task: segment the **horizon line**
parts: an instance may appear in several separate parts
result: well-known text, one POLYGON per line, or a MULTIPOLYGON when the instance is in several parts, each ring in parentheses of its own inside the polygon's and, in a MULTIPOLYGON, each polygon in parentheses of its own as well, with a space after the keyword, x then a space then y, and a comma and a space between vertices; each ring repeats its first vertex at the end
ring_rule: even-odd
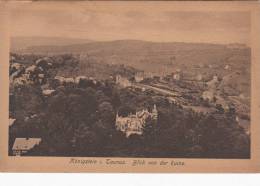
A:
MULTIPOLYGON (((139 41, 155 43, 179 43, 196 44, 205 44, 222 45, 237 44, 241 44, 246 46, 249 47, 250 47, 250 44, 241 42, 229 42, 225 43, 215 42, 206 42, 182 41, 155 41, 151 40, 133 39, 122 39, 104 40, 97 40, 86 38, 73 37, 69 37, 63 36, 65 37, 59 36, 10 36, 10 39, 21 38, 51 38, 68 39, 86 40, 87 40, 91 41, 89 43, 102 42, 107 42, 124 41, 139 41)), ((83 43, 77 43, 80 44, 85 44, 83 43)), ((49 46, 50 45, 43 45, 45 46, 49 46)), ((68 44, 71 45, 75 45, 73 44, 68 44)), ((50 46, 55 46, 56 45, 52 45, 50 46)), ((89 44, 88 43, 84 43, 87 44, 89 44)), ((75 44, 77 44, 76 42, 75 44)), ((66 46, 65 44, 64 46, 66 46)))

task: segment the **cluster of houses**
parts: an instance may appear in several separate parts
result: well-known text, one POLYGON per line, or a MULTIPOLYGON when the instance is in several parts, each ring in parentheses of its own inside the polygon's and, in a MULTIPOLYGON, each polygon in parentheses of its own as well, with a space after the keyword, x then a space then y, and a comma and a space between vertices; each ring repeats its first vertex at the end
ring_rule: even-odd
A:
POLYGON ((36 61, 35 63, 31 65, 26 67, 26 66, 16 62, 15 61, 14 57, 12 57, 10 61, 11 61, 10 66, 10 74, 9 78, 10 84, 16 86, 16 85, 31 84, 36 84, 34 83, 40 84, 40 85, 45 83, 46 79, 47 71, 51 66, 52 68, 53 63, 52 59, 48 57, 41 58, 37 60, 36 61))
MULTIPOLYGON (((32 84, 36 84, 41 85, 42 91, 43 96, 48 96, 52 94, 56 90, 50 88, 47 83, 48 76, 47 73, 48 69, 52 68, 53 66, 53 60, 49 57, 44 57, 39 59, 35 61, 35 63, 31 65, 26 67, 26 66, 16 62, 15 56, 11 56, 10 63, 10 75, 9 77, 10 85, 16 86, 19 85, 32 84)), ((95 78, 83 76, 71 77, 56 76, 51 80, 58 82, 59 85, 70 84, 68 83, 78 84, 82 80, 91 80, 94 84, 98 83, 93 79, 95 78)))
POLYGON ((216 76, 213 76, 212 80, 211 80, 206 83, 207 87, 207 91, 206 89, 203 93, 202 91, 202 97, 204 100, 208 100, 210 102, 215 104, 216 105, 221 105, 224 110, 226 111, 230 109, 230 101, 228 101, 225 99, 223 97, 220 93, 219 88, 220 82, 218 76, 214 75, 216 76))
MULTIPOLYGON (((153 72, 149 72, 141 71, 137 72, 134 76, 134 79, 135 80, 131 81, 127 78, 120 75, 117 75, 116 78, 116 84, 124 88, 132 86, 133 81, 137 83, 139 83, 146 79, 164 80, 171 81, 178 81, 182 80, 193 81, 199 81, 197 82, 203 81, 207 81, 205 80, 209 77, 206 77, 200 73, 198 73, 189 77, 186 77, 186 76, 182 70, 178 68, 177 68, 173 71, 167 71, 153 72)), ((229 70, 230 72, 231 66, 228 64, 226 64, 223 68, 228 71, 229 70)), ((213 76, 213 80, 208 82, 208 83, 212 82, 216 81, 217 76, 213 76)), ((208 92, 209 93, 205 93, 205 97, 206 96, 209 95, 210 98, 211 96, 208 94, 212 94, 208 92)), ((212 67, 212 65, 208 65, 211 67, 212 67)))
MULTIPOLYGON (((9 80, 11 86, 15 86, 33 84, 39 84, 42 88, 42 93, 44 96, 48 96, 52 94, 56 90, 50 89, 46 86, 47 80, 47 70, 53 67, 53 62, 51 58, 47 57, 41 58, 36 60, 34 64, 27 66, 23 64, 17 62, 16 58, 13 56, 10 57, 9 80)), ((14 156, 20 156, 26 153, 37 145, 39 145, 41 141, 41 138, 16 138, 12 147, 12 152, 14 156)), ((81 76, 74 78, 66 78, 59 76, 54 77, 60 84, 69 83, 67 82, 78 83, 82 79, 87 79, 85 76, 81 76)), ((17 119, 9 117, 9 127, 15 124, 16 120, 17 119)), ((30 116, 26 116, 24 120, 26 121, 38 116, 35 114, 30 116)))
POLYGON ((213 99, 215 95, 216 89, 219 83, 218 77, 216 75, 212 77, 214 78, 206 83, 208 88, 208 90, 204 91, 202 94, 202 98, 206 100, 213 101, 213 99))
POLYGON ((79 84, 81 80, 82 81, 87 80, 91 80, 95 85, 97 82, 94 78, 90 77, 83 76, 71 77, 56 76, 55 75, 54 80, 57 80, 61 86, 62 85, 63 85, 67 83, 79 84))
MULTIPOLYGON (((78 85, 81 81, 85 81, 89 80, 90 81, 94 84, 97 84, 97 82, 94 78, 90 77, 83 76, 71 77, 55 76, 53 80, 51 81, 56 81, 58 84, 58 86, 62 86, 70 84, 78 85)), ((53 94, 56 90, 54 89, 49 89, 49 86, 42 86, 42 94, 45 96, 49 96, 53 94)))
POLYGON ((119 116, 117 113, 116 118, 116 119, 115 126, 116 124, 116 129, 125 133, 126 137, 128 137, 133 134, 142 135, 144 126, 145 126, 146 122, 149 117, 153 120, 157 122, 158 116, 158 112, 155 104, 154 107, 150 113, 148 110, 149 109, 144 109, 135 113, 136 114, 129 114, 129 115, 125 117, 119 116))
MULTIPOLYGON (((158 76, 158 74, 150 72, 146 72, 142 71, 143 72, 137 72, 134 77, 134 82, 139 83, 146 79, 152 79, 150 78, 161 80, 165 78, 167 79, 176 80, 181 80, 182 76, 181 72, 178 72, 163 76, 158 76)), ((132 86, 132 82, 126 77, 120 76, 122 75, 117 75, 116 78, 116 84, 124 88, 132 86)))

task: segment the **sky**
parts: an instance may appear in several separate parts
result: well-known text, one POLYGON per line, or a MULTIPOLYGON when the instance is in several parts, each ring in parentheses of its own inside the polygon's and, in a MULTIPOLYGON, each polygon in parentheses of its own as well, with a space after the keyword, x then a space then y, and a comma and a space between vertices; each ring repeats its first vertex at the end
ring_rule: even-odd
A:
POLYGON ((82 6, 69 5, 67 6, 51 6, 35 4, 36 5, 13 6, 11 9, 10 20, 10 26, 11 36, 33 36, 56 37, 60 37, 81 38, 99 41, 118 40, 130 39, 137 40, 142 40, 160 42, 195 42, 218 43, 242 43, 249 44, 250 40, 250 12, 244 11, 183 11, 165 6, 158 7, 152 6, 111 6, 105 7, 95 3, 82 6))

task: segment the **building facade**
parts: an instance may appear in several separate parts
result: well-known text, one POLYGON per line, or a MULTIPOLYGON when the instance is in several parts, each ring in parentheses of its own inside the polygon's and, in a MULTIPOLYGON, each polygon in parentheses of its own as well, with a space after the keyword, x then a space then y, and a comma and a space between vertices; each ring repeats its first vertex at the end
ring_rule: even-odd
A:
POLYGON ((26 153, 37 145, 39 145, 42 139, 40 138, 16 138, 12 148, 13 154, 13 155, 18 156, 20 156, 26 153))
POLYGON ((120 86, 125 88, 126 87, 130 87, 132 85, 130 81, 126 78, 121 76, 122 75, 117 75, 116 78, 116 84, 120 85, 120 86))
POLYGON ((153 120, 157 122, 158 116, 158 112, 155 104, 154 107, 150 113, 148 110, 149 109, 144 109, 135 113, 136 114, 130 114, 126 117, 119 116, 117 113, 116 117, 116 121, 115 126, 116 124, 116 129, 121 131, 126 134, 126 137, 128 137, 133 134, 142 135, 144 126, 145 126, 146 122, 149 117, 153 120))

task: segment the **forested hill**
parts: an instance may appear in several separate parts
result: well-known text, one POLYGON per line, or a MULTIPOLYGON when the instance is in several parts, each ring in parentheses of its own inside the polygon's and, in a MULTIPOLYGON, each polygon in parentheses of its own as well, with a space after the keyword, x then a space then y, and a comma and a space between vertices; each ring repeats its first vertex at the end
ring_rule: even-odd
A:
POLYGON ((229 59, 236 57, 243 60, 236 61, 236 63, 249 63, 250 59, 250 48, 246 47, 246 45, 239 45, 239 47, 236 45, 207 44, 208 43, 184 43, 178 42, 160 43, 135 40, 116 40, 118 41, 96 42, 81 43, 69 45, 52 45, 32 46, 28 47, 24 50, 20 50, 20 52, 31 53, 40 53, 44 54, 49 53, 53 54, 58 53, 79 53, 86 54, 91 57, 93 57, 99 61, 103 61, 107 63, 112 63, 132 65, 140 69, 145 69, 151 72, 159 67, 155 65, 164 65, 170 63, 175 65, 188 65, 201 64, 205 65, 214 64, 226 64, 229 59))
POLYGON ((116 41, 93 42, 87 42, 85 43, 81 42, 74 44, 64 46, 58 45, 52 44, 54 45, 48 44, 42 46, 32 45, 25 50, 27 52, 88 52, 94 54, 101 51, 105 54, 117 53, 117 52, 130 54, 131 53, 147 54, 157 52, 165 52, 165 53, 174 51, 185 50, 187 51, 197 49, 201 50, 206 49, 222 49, 226 48, 226 45, 215 44, 201 43, 194 43, 172 42, 155 42, 136 40, 114 40, 116 41))
POLYGON ((54 37, 40 37, 34 36, 36 37, 12 37, 11 40, 11 50, 14 52, 23 50, 27 48, 28 47, 34 46, 53 45, 59 46, 70 45, 74 44, 87 43, 92 42, 91 40, 85 39, 72 38, 54 37))

